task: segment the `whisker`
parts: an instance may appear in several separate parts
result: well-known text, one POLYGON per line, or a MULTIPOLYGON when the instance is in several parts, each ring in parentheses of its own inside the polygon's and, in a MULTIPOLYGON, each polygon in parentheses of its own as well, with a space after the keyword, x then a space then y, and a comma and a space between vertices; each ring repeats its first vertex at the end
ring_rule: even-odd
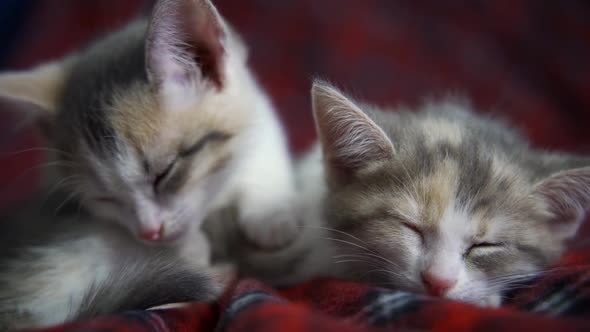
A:
POLYGON ((307 228, 320 229, 321 229, 339 233, 347 236, 364 244, 366 244, 366 242, 355 236, 347 232, 346 232, 333 228, 321 226, 307 226, 305 225, 301 227, 307 228))
POLYGON ((54 214, 55 215, 57 215, 62 208, 77 195, 79 195, 79 193, 75 191, 73 191, 73 192, 69 194, 59 206, 55 209, 54 214))
POLYGON ((70 183, 72 179, 73 180, 80 179, 84 178, 80 175, 75 174, 65 177, 53 185, 52 186, 46 196, 50 196, 51 195, 57 191, 67 186, 69 181, 70 183))
POLYGON ((382 261, 391 265, 396 268, 398 267, 397 264, 395 264, 389 260, 380 255, 374 254, 370 252, 369 253, 365 253, 357 255, 351 254, 347 254, 337 255, 334 257, 347 257, 345 256, 353 257, 355 256, 360 257, 364 257, 368 256, 376 258, 382 261))
POLYGON ((34 148, 29 148, 13 152, 5 153, 0 153, 0 157, 13 157, 24 153, 31 152, 39 151, 44 152, 52 152, 69 157, 74 157, 74 155, 65 151, 53 148, 41 147, 32 147, 34 148))
POLYGON ((378 269, 374 270, 371 270, 366 272, 366 274, 373 273, 381 273, 385 274, 389 276, 393 276, 397 278, 412 282, 414 282, 414 280, 403 274, 398 272, 386 269, 378 269))
MULTIPOLYGON (((336 264, 349 263, 356 263, 365 264, 370 267, 376 269, 374 270, 379 270, 382 268, 377 264, 373 263, 369 261, 363 260, 359 260, 352 259, 348 260, 341 260, 333 262, 336 264)), ((363 278, 370 273, 366 272, 359 276, 360 279, 365 279, 363 278)), ((359 271, 352 270, 349 270, 355 273, 359 271)))
POLYGON ((371 250, 367 248, 349 241, 344 240, 335 238, 324 237, 324 239, 331 240, 335 241, 340 242, 351 245, 364 250, 368 252, 372 252, 371 250))
POLYGON ((41 208, 43 208, 52 195, 58 191, 69 186, 74 187, 81 182, 80 181, 78 181, 84 177, 77 175, 71 175, 61 180, 56 184, 52 186, 52 187, 46 195, 45 193, 45 197, 43 200, 41 204, 41 208))
POLYGON ((571 271, 572 268, 583 268, 590 267, 590 265, 575 265, 577 266, 567 267, 560 266, 548 269, 514 274, 500 276, 487 279, 487 283, 506 283, 525 282, 530 280, 536 278, 556 273, 565 271, 566 272, 571 271))
POLYGON ((528 283, 539 277, 563 271, 569 271, 572 267, 557 267, 549 269, 499 276, 487 279, 471 280, 461 291, 462 294, 467 294, 471 297, 488 296, 499 291, 506 292, 513 290, 534 288, 536 286, 528 283))
POLYGON ((53 161, 55 162, 50 162, 33 166, 26 169, 8 182, 9 183, 3 184, 2 189, 5 190, 9 189, 25 176, 29 174, 32 171, 38 169, 42 169, 50 167, 73 167, 63 163, 62 161, 53 161))
POLYGON ((359 262, 369 264, 371 263, 365 260, 359 260, 349 259, 347 260, 343 260, 335 261, 336 264, 342 263, 355 262, 359 262))

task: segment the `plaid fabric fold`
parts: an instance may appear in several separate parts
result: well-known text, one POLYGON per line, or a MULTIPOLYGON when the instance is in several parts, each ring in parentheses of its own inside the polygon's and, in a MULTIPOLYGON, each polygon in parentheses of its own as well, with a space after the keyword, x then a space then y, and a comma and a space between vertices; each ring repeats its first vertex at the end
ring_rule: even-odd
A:
POLYGON ((150 311, 135 311, 85 322, 78 322, 44 330, 54 332, 95 331, 99 332, 208 331, 377 331, 382 330, 407 331, 590 331, 590 250, 583 252, 575 252, 565 257, 560 263, 511 292, 509 300, 503 307, 496 309, 482 308, 459 302, 435 298, 333 279, 317 279, 296 287, 284 289, 273 289, 255 280, 248 279, 237 281, 217 303, 200 303, 181 308, 150 311))
MULTIPOLYGON (((590 146, 590 18, 590 7, 585 1, 479 1, 465 2, 382 0, 330 0, 272 1, 220 0, 215 3, 251 46, 252 63, 262 83, 270 92, 288 129, 294 151, 300 151, 314 140, 314 128, 309 107, 309 76, 319 74, 356 91, 358 95, 381 104, 412 103, 425 96, 450 90, 466 93, 484 110, 490 110, 520 126, 537 146, 567 150, 582 150, 590 146)), ((185 308, 148 312, 138 311, 52 328, 47 331, 329 331, 397 330, 478 331, 590 331, 589 305, 590 248, 582 246, 569 254, 549 272, 531 280, 510 292, 507 304, 500 309, 483 309, 460 303, 434 299, 335 280, 316 280, 291 289, 274 290, 252 280, 241 280, 216 304, 195 304, 185 308)), ((9 20, 0 20, 2 31, 8 31, 15 37, 1 42, 4 68, 23 68, 57 57, 131 18, 151 1, 140 0, 61 1, 58 7, 52 0, 22 1, 33 7, 26 21, 8 26, 9 20)), ((14 159, 1 165, 3 186, 40 159, 14 159)), ((31 192, 32 185, 28 183, 0 192, 0 203, 6 206, 16 197, 31 192)), ((14 151, 27 148, 22 140, 14 139, 14 151)), ((16 17, 22 12, 13 10, 8 17, 16 17)), ((0 122, 9 120, 0 112, 0 122)), ((585 234, 590 234, 587 222, 585 234)))

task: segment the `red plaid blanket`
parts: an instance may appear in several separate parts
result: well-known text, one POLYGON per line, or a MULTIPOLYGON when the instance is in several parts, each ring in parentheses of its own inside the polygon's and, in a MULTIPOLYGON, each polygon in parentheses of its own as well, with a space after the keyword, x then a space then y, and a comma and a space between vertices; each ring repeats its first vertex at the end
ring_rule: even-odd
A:
POLYGON ((200 303, 181 308, 150 311, 135 311, 85 322, 79 322, 45 330, 53 332, 72 332, 77 331, 116 332, 215 331, 378 331, 382 330, 409 331, 590 331, 590 247, 585 250, 573 251, 548 273, 522 286, 510 294, 508 302, 501 309, 485 309, 462 303, 391 290, 387 290, 338 280, 320 279, 292 288, 278 290, 270 288, 254 280, 239 280, 218 302, 209 304, 200 303))
MULTIPOLYGON (((382 103, 411 102, 431 93, 451 90, 464 92, 475 99, 477 106, 499 112, 525 131, 536 145, 575 151, 590 146, 590 8, 585 1, 475 1, 329 0, 273 1, 217 0, 216 5, 244 36, 251 46, 253 65, 281 111, 295 149, 302 149, 314 139, 308 91, 310 75, 321 74, 371 100, 382 103)), ((274 290, 252 280, 240 280, 218 303, 194 305, 186 308, 148 312, 132 312, 52 329, 56 331, 243 331, 336 330, 343 331, 380 329, 456 331, 524 331, 590 331, 590 244, 579 243, 552 271, 512 292, 508 303, 501 309, 483 309, 460 303, 432 299, 333 280, 317 280, 292 289, 274 290)), ((64 54, 103 30, 121 25, 148 2, 140 0, 60 1, 59 7, 51 0, 11 0, 20 4, 28 3, 32 6, 19 28, 4 27, 13 37, 15 49, 1 50, 9 68, 21 68, 64 54)), ((15 186, 12 180, 40 159, 36 155, 21 154, 1 164, 2 186, 0 201, 3 205, 23 195, 31 186, 15 186)), ((17 150, 39 145, 21 137, 2 149, 17 150)), ((6 119, 1 118, 0 129, 8 129, 6 119)))

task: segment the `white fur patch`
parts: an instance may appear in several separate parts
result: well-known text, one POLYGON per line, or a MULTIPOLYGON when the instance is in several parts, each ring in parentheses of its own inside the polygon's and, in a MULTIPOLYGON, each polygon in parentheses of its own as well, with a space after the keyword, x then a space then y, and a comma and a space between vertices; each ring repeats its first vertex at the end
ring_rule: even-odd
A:
POLYGON ((465 248, 465 239, 469 237, 473 232, 472 222, 469 215, 465 212, 456 210, 454 200, 448 204, 442 217, 438 224, 439 236, 435 247, 430 248, 430 260, 427 264, 426 270, 430 273, 442 279, 451 280, 457 280, 460 282, 459 278, 461 271, 465 269, 462 258, 465 248))
POLYGON ((84 238, 79 240, 65 243, 61 246, 34 248, 30 251, 45 257, 45 268, 54 273, 46 272, 38 276, 34 276, 26 283, 26 287, 30 287, 38 289, 29 300, 16 309, 21 312, 30 314, 35 318, 36 324, 47 326, 62 323, 74 312, 79 308, 86 292, 92 284, 91 280, 99 284, 108 277, 111 267, 108 263, 110 254, 105 248, 104 244, 98 239, 84 238), (100 262, 100 264, 89 264, 89 262, 100 262))
POLYGON ((426 118, 420 124, 425 135, 426 141, 425 143, 429 146, 432 146, 443 141, 448 142, 453 145, 459 145, 462 140, 462 134, 463 129, 457 124, 446 121, 440 119, 426 118))

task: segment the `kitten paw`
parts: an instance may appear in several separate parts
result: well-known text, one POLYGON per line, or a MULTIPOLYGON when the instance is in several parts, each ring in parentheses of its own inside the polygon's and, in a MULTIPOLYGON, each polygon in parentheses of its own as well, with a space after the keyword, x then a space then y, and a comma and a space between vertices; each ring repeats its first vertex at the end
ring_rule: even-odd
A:
POLYGON ((260 249, 267 250, 276 250, 288 246, 296 239, 300 232, 300 224, 294 212, 290 209, 279 209, 279 210, 261 215, 254 213, 243 213, 239 220, 241 231, 249 242, 260 249))

